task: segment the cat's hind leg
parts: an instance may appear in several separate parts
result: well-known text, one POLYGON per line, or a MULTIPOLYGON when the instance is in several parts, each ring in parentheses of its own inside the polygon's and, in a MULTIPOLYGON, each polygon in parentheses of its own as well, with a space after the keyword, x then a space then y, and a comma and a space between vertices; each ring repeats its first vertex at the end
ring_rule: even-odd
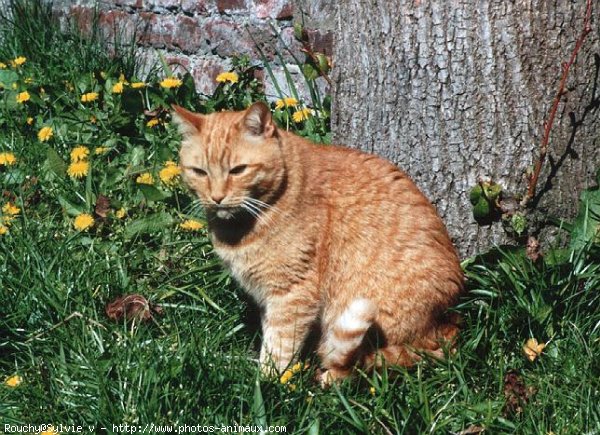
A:
POLYGON ((428 333, 424 334, 419 338, 409 344, 395 343, 389 343, 366 354, 363 361, 364 368, 368 370, 380 368, 384 365, 388 366, 392 365, 410 367, 425 356, 440 360, 444 360, 448 353, 453 353, 454 349, 454 343, 458 330, 457 324, 450 322, 440 323, 430 329, 428 333))
POLYGON ((326 312, 323 317, 322 337, 318 352, 323 370, 320 375, 321 386, 327 386, 336 380, 349 375, 355 363, 361 356, 363 341, 367 332, 373 325, 377 316, 377 305, 371 300, 364 298, 358 298, 351 301, 341 314, 334 317, 329 323, 326 312))

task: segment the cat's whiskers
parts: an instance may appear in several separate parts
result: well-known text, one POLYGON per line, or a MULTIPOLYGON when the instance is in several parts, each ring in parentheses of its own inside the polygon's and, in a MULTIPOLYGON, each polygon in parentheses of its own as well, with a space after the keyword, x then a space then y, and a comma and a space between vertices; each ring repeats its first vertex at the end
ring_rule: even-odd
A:
POLYGON ((257 221, 262 223, 268 226, 271 222, 269 220, 265 218, 265 216, 251 207, 249 203, 243 203, 242 202, 241 207, 245 210, 252 216, 257 219, 257 221))
POLYGON ((268 210, 279 213, 280 211, 277 207, 271 204, 269 204, 258 199, 251 197, 246 197, 245 200, 254 204, 259 207, 263 209, 268 210))
POLYGON ((241 203, 240 206, 249 213, 249 214, 258 219, 261 218, 260 214, 253 208, 248 204, 246 203, 241 203))
POLYGON ((189 214, 194 215, 201 211, 201 209, 202 209, 207 207, 208 203, 199 198, 194 200, 186 207, 186 212, 189 214))
POLYGON ((260 208, 256 205, 250 202, 246 198, 241 202, 241 206, 260 222, 268 226, 273 224, 272 217, 264 214, 260 208))

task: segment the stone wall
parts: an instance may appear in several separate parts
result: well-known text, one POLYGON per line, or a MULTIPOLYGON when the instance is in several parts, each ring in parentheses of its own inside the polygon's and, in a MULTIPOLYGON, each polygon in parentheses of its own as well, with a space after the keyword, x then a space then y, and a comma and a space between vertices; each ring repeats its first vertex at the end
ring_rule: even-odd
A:
MULTIPOLYGON (((294 21, 304 21, 312 45, 315 51, 331 54, 333 12, 331 3, 319 0, 53 0, 54 9, 64 19, 75 19, 82 29, 89 30, 95 17, 108 38, 117 37, 124 41, 130 40, 135 33, 140 53, 148 65, 156 62, 159 53, 177 70, 190 72, 195 79, 198 91, 210 95, 216 87, 215 78, 219 73, 229 70, 234 55, 248 55, 256 65, 263 65, 263 54, 268 60, 280 86, 287 89, 284 71, 284 64, 292 73, 296 84, 302 89, 303 80, 294 60, 294 56, 303 62, 305 56, 301 51, 301 45, 293 36, 293 25, 294 21), (278 55, 283 56, 283 63, 278 55)), ((267 94, 271 98, 279 97, 267 73, 262 74, 267 94)))

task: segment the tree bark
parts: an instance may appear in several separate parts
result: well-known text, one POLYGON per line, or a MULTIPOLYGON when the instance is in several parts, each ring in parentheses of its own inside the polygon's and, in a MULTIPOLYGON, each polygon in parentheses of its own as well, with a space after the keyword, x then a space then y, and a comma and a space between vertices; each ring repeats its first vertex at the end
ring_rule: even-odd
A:
MULTIPOLYGON (((469 255, 508 240, 500 224, 482 227, 473 220, 468 194, 480 176, 489 176, 510 192, 524 194, 527 189, 525 174, 537 157, 545 120, 558 87, 563 63, 567 61, 583 28, 587 1, 539 0, 342 0, 336 9, 337 28, 333 54, 334 74, 332 125, 336 142, 384 156, 408 172, 437 207, 462 255, 469 255)), ((552 129, 548 157, 538 185, 538 195, 533 202, 537 210, 549 215, 568 218, 576 214, 579 192, 593 184, 595 170, 600 164, 599 70, 600 66, 600 5, 594 0, 590 32, 570 72, 567 89, 552 129)))

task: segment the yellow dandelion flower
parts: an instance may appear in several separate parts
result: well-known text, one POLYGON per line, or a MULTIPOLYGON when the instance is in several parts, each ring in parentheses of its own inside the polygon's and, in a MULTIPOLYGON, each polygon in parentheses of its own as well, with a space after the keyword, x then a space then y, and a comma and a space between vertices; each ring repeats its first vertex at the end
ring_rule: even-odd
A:
POLYGON ((189 219, 179 224, 180 228, 186 231, 197 231, 203 228, 204 224, 203 223, 193 219, 189 219))
POLYGON ((27 125, 32 125, 34 121, 35 120, 31 117, 28 117, 26 121, 27 125))
POLYGON ((18 386, 23 382, 23 378, 21 376, 17 375, 13 375, 5 380, 5 385, 9 387, 14 388, 18 386))
POLYGON ((292 377, 297 373, 301 371, 304 365, 300 362, 296 362, 290 369, 285 370, 281 377, 280 378, 280 383, 283 384, 287 384, 292 377))
POLYGON ((284 371, 280 378, 280 383, 283 384, 287 384, 293 376, 295 374, 289 369, 288 369, 284 371))
POLYGON ((94 151, 94 154, 97 155, 102 155, 107 153, 110 149, 111 148, 105 147, 96 147, 94 151))
POLYGON ((526 357, 532 362, 539 356, 540 356, 543 350, 546 346, 546 343, 538 343, 537 339, 533 338, 529 338, 523 346, 523 351, 526 357))
POLYGON ((18 207, 14 205, 9 202, 5 204, 2 208, 2 214, 3 212, 2 220, 4 225, 8 227, 9 226, 10 226, 15 219, 16 216, 20 213, 21 209, 18 207))
POLYGON ((180 167, 173 161, 167 161, 164 168, 159 171, 159 177, 163 183, 169 186, 174 186, 177 182, 177 177, 180 175, 181 171, 180 167))
POLYGON ((90 93, 83 94, 81 97, 81 102, 85 102, 84 103, 88 102, 92 102, 98 99, 99 94, 95 92, 88 92, 90 93))
POLYGON ((121 208, 115 212, 115 217, 119 219, 123 219, 126 215, 126 210, 123 208, 121 208))
POLYGON ((88 148, 84 146, 79 146, 74 148, 73 148, 70 154, 71 163, 72 162, 76 162, 84 160, 86 160, 90 152, 88 148))
POLYGON ((151 185, 154 183, 154 179, 151 173, 146 172, 139 175, 136 179, 136 183, 141 184, 146 184, 151 185))
POLYGON ((121 94, 123 91, 124 87, 124 83, 123 82, 119 82, 115 84, 114 84, 112 88, 112 92, 116 94, 121 94))
POLYGON ((297 111, 293 113, 292 118, 294 122, 299 123, 304 121, 308 119, 313 114, 312 110, 307 108, 303 108, 303 109, 297 111))
POLYGON ((7 67, 7 65, 5 64, 6 63, 0 62, 0 69, 6 69, 7 67))
POLYGON ((233 72, 223 72, 216 77, 216 81, 219 83, 225 83, 230 82, 228 83, 234 84, 238 82, 239 81, 239 77, 237 73, 233 72))
POLYGON ((376 392, 376 391, 375 387, 370 387, 369 391, 372 396, 375 396, 376 392))
POLYGON ((40 432, 40 435, 59 435, 59 432, 55 430, 53 426, 50 425, 45 431, 40 432))
POLYGON ((30 100, 30 94, 26 91, 19 93, 16 97, 16 102, 22 104, 30 100))
POLYGON ((276 101, 275 108, 280 110, 284 108, 285 107, 296 107, 299 103, 297 99, 292 97, 285 97, 287 98, 279 99, 276 101))
POLYGON ((19 214, 21 210, 19 207, 9 202, 2 207, 2 213, 6 215, 15 216, 19 214))
POLYGON ((78 231, 82 231, 86 230, 90 228, 94 225, 94 219, 90 214, 86 213, 82 213, 76 217, 73 223, 74 228, 78 230, 78 231))
POLYGON ((0 236, 4 235, 8 233, 8 227, 0 223, 0 236))
POLYGON ((26 61, 26 57, 20 56, 11 61, 11 65, 14 67, 17 67, 23 65, 26 61))
POLYGON ((38 139, 42 142, 48 141, 53 135, 53 131, 51 127, 46 126, 42 128, 41 128, 38 133, 38 139))
POLYGON ((151 128, 159 124, 159 120, 155 118, 151 119, 146 123, 146 126, 151 128))
POLYGON ((0 153, 0 166, 11 166, 15 164, 17 160, 15 156, 12 152, 4 152, 0 153))
POLYGON ((160 86, 167 89, 172 88, 176 88, 182 85, 182 81, 179 79, 171 77, 167 77, 169 78, 166 78, 160 82, 160 86))
POLYGON ((146 85, 146 83, 142 82, 134 82, 132 83, 131 84, 131 88, 136 89, 140 89, 145 87, 146 85))
POLYGON ((89 162, 85 160, 73 162, 67 167, 67 173, 70 177, 75 179, 82 178, 88 174, 89 168, 89 162))

